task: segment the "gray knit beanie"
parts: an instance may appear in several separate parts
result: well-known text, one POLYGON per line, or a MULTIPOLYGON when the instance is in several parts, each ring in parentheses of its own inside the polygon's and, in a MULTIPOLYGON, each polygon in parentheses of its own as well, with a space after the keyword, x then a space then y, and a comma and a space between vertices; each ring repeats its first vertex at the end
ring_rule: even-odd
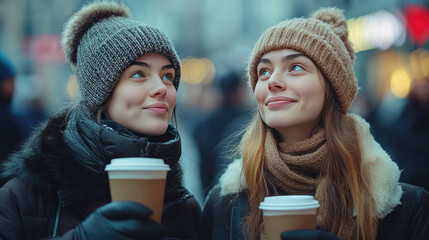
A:
POLYGON ((64 28, 62 40, 62 45, 64 49, 66 61, 75 69, 82 96, 87 102, 90 107, 94 109, 105 104, 108 98, 119 80, 120 75, 134 60, 147 53, 158 53, 164 56, 170 60, 175 70, 174 87, 178 88, 181 72, 181 66, 179 58, 171 42, 166 35, 156 28, 147 25, 141 22, 129 19, 129 12, 128 8, 121 4, 116 2, 95 2, 85 6, 73 15, 67 23, 64 28))

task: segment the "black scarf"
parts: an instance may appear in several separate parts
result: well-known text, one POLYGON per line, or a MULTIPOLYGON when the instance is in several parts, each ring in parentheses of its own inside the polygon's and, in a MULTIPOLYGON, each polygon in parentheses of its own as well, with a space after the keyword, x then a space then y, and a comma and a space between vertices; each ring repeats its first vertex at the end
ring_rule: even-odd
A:
POLYGON ((152 137, 139 136, 115 122, 110 120, 102 120, 101 124, 97 123, 93 114, 84 108, 78 108, 71 111, 68 121, 67 126, 64 131, 64 141, 73 152, 77 163, 82 165, 92 172, 107 180, 107 175, 104 169, 106 164, 110 163, 111 159, 122 157, 151 157, 164 159, 165 163, 169 165, 171 169, 167 175, 166 190, 164 202, 165 202, 164 210, 191 197, 190 193, 182 186, 182 171, 179 163, 179 159, 181 155, 181 141, 178 132, 172 126, 168 126, 167 132, 160 136, 152 137))

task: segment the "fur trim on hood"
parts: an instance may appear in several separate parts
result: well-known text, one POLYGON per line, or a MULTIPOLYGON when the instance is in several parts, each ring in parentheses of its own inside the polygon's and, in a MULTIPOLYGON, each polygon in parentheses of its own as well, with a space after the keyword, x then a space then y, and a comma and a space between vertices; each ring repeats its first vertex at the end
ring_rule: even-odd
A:
POLYGON ((100 174, 93 171, 81 164, 77 164, 73 157, 73 153, 64 141, 62 132, 65 128, 67 122, 66 117, 66 113, 60 113, 47 121, 34 131, 30 138, 25 142, 20 151, 12 155, 2 166, 0 177, 0 183, 15 177, 43 191, 59 192, 62 206, 68 205, 71 202, 79 202, 86 200, 89 202, 110 198, 110 193, 108 184, 105 180, 104 172, 100 174), (63 199, 63 195, 68 197, 63 199))
MULTIPOLYGON (((370 126, 364 119, 359 116, 354 114, 349 115, 356 121, 361 140, 360 142, 363 159, 363 163, 369 171, 369 174, 371 178, 371 189, 376 205, 378 218, 382 218, 389 214, 393 209, 393 208, 399 204, 403 192, 399 183, 400 171, 396 163, 392 161, 390 157, 374 139, 369 130, 370 126)), ((247 186, 242 168, 242 159, 236 159, 228 166, 225 172, 219 180, 221 188, 220 196, 225 196, 231 194, 235 194, 247 189, 247 186)))

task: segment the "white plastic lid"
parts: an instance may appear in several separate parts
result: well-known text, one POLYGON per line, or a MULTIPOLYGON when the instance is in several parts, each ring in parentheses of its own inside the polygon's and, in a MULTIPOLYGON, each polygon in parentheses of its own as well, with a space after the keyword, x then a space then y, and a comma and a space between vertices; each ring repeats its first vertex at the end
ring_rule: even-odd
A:
POLYGON ((132 171, 140 170, 163 171, 169 171, 170 169, 169 165, 165 164, 163 159, 151 158, 135 157, 132 157, 128 158, 120 158, 112 159, 111 163, 107 165, 106 164, 105 170, 108 171, 132 171))
POLYGON ((262 210, 297 210, 314 209, 320 207, 319 201, 314 200, 313 196, 309 195, 287 195, 285 196, 279 196, 265 197, 263 202, 261 202, 259 208, 262 210))

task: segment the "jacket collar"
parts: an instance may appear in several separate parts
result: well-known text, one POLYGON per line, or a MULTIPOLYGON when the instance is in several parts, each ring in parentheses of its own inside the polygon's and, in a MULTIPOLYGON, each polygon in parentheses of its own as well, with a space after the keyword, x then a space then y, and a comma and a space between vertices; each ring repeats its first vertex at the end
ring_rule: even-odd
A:
POLYGON ((104 119, 100 123, 96 122, 95 117, 88 109, 83 106, 72 111, 69 115, 67 125, 63 132, 64 141, 73 152, 74 158, 80 163, 85 165, 93 171, 100 173, 104 173, 104 165, 110 163, 111 159, 123 157, 136 157, 134 156, 159 158, 164 159, 168 165, 178 162, 181 154, 181 141, 178 133, 173 127, 169 126, 167 130, 163 135, 155 137, 143 136, 139 136, 133 132, 113 121, 104 119))
MULTIPOLYGON (((349 114, 356 122, 358 127, 358 131, 360 135, 360 142, 363 159, 363 164, 368 166, 364 169, 368 169, 371 180, 371 189, 375 202, 377 210, 377 217, 382 218, 389 214, 400 202, 402 194, 402 189, 399 182, 400 171, 396 163, 393 162, 389 156, 374 139, 369 130, 370 126, 364 119, 359 116, 354 114, 349 114)), ((248 188, 245 179, 242 169, 242 159, 236 159, 229 165, 219 181, 221 188, 221 196, 232 194, 236 194, 248 188)))

